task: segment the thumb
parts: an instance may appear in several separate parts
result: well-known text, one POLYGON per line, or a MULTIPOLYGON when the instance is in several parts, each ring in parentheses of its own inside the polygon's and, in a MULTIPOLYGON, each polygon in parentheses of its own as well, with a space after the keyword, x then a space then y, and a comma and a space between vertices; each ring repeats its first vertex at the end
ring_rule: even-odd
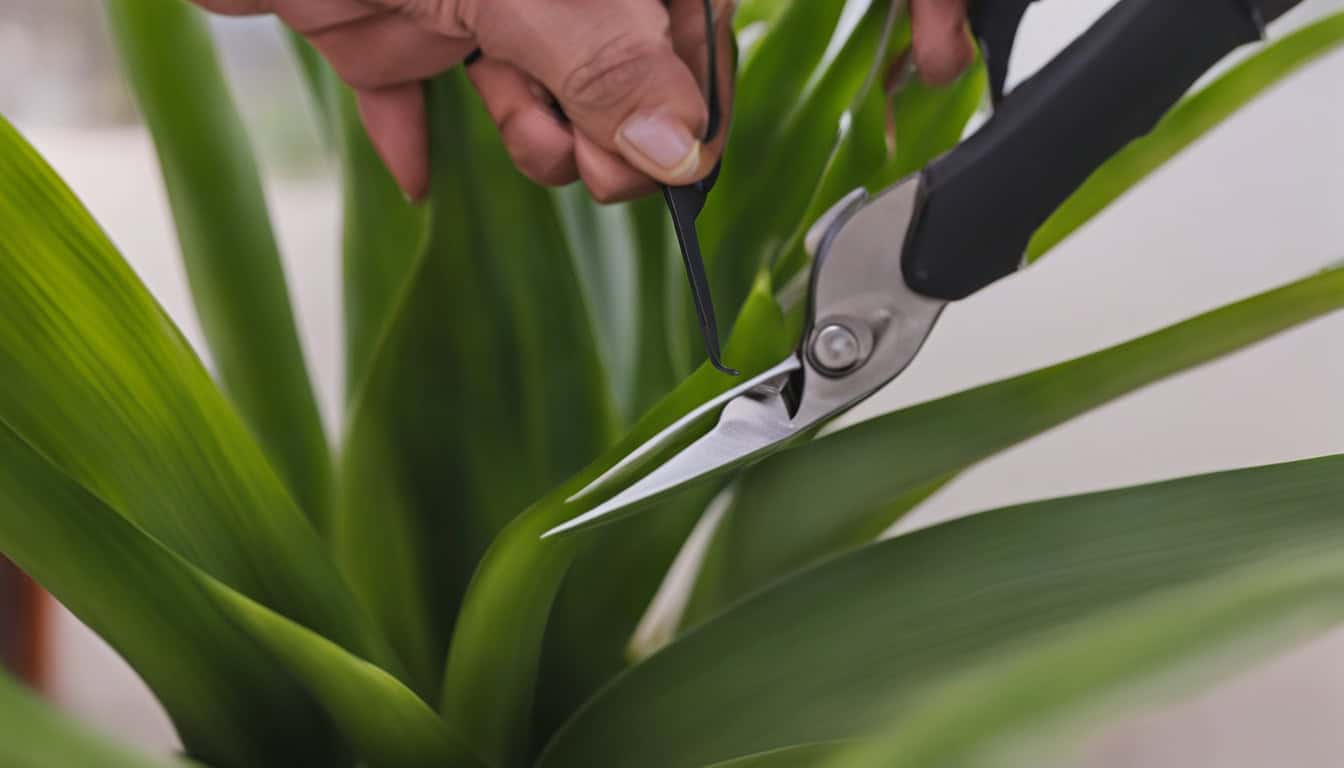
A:
POLYGON ((667 11, 661 0, 573 0, 561 3, 532 0, 483 3, 473 27, 487 55, 504 59, 524 70, 552 92, 577 131, 597 146, 616 154, 638 170, 664 183, 681 184, 706 176, 714 164, 700 144, 708 120, 706 103, 694 75, 673 48, 667 11))

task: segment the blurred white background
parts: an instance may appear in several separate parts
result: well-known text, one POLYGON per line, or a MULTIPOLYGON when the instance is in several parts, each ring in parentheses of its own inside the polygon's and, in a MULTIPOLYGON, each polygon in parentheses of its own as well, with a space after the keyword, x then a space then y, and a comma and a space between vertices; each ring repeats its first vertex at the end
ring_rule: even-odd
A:
MULTIPOLYGON (((1172 163, 1036 267, 951 310, 914 369, 866 409, 869 414, 1084 354, 1320 269, 1344 257, 1344 57, 1339 52, 1295 76, 1172 163)), ((918 525, 1002 504, 1228 468, 1344 452, 1344 316, 1337 315, 1125 399, 985 463, 942 492, 909 525, 918 525)), ((135 117, 103 38, 100 19, 84 0, 5 0, 0 10, 0 111, 19 125, 82 198, 194 344, 200 342, 152 149, 135 117)), ((1199 695, 1113 724, 1086 739, 1072 763, 1102 768, 1202 766, 1337 765, 1344 750, 1344 630, 1199 695)), ((317 151, 311 125, 293 117, 306 109, 279 35, 269 21, 218 21, 230 70, 267 168, 268 189, 306 348, 329 426, 338 431, 340 392, 338 192, 335 176, 317 151)), ((121 738, 160 750, 176 744, 169 726, 137 679, 108 649, 66 614, 60 620, 54 694, 67 709, 121 738)), ((1042 2, 1029 16, 1014 64, 1015 78, 1030 72, 1109 5, 1109 0, 1042 2)), ((1344 7, 1344 0, 1308 0, 1273 32, 1344 7)))

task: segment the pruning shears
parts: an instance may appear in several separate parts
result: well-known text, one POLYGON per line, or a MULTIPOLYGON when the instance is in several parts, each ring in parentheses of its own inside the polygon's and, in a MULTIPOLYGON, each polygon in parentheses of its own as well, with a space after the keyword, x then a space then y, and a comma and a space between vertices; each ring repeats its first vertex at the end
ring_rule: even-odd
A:
POLYGON ((553 529, 548 535, 606 523, 707 476, 761 460, 861 402, 898 377, 916 357, 946 307, 1017 271, 1032 233, 1106 160, 1151 129, 1201 75, 1236 48, 1262 39, 1266 25, 1299 4, 1300 0, 1121 0, 1040 71, 1005 95, 1007 61, 1023 17, 1034 0, 972 0, 972 29, 981 44, 989 74, 994 114, 972 137, 919 172, 876 194, 856 189, 814 223, 805 241, 813 260, 807 322, 796 351, 775 366, 703 405, 651 439, 571 499, 605 492, 681 442, 693 427, 719 411, 717 425, 597 507, 553 529))

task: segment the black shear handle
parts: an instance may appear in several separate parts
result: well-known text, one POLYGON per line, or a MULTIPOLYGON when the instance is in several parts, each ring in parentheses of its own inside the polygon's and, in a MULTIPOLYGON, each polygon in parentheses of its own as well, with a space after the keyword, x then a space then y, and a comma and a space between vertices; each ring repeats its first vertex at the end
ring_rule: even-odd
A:
MULTIPOLYGON (((963 298, 1017 270, 1032 234, 1098 167, 1133 140, 1147 133, 1199 77, 1236 47, 1260 39, 1265 25, 1301 0, 1122 0, 1040 71, 1007 95, 992 118, 972 137, 923 171, 921 205, 905 244, 903 266, 908 285, 922 295, 952 300, 963 298)), ((977 0, 983 4, 1016 0, 977 0)))

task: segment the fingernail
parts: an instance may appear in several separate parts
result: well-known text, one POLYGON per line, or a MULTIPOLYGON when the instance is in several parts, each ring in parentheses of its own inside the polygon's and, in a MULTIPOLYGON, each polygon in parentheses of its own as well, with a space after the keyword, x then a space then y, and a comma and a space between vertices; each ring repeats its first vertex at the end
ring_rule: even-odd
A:
POLYGON ((687 178, 698 169, 701 145, 683 124, 665 115, 634 115, 621 126, 619 136, 623 143, 663 170, 669 179, 687 178))

